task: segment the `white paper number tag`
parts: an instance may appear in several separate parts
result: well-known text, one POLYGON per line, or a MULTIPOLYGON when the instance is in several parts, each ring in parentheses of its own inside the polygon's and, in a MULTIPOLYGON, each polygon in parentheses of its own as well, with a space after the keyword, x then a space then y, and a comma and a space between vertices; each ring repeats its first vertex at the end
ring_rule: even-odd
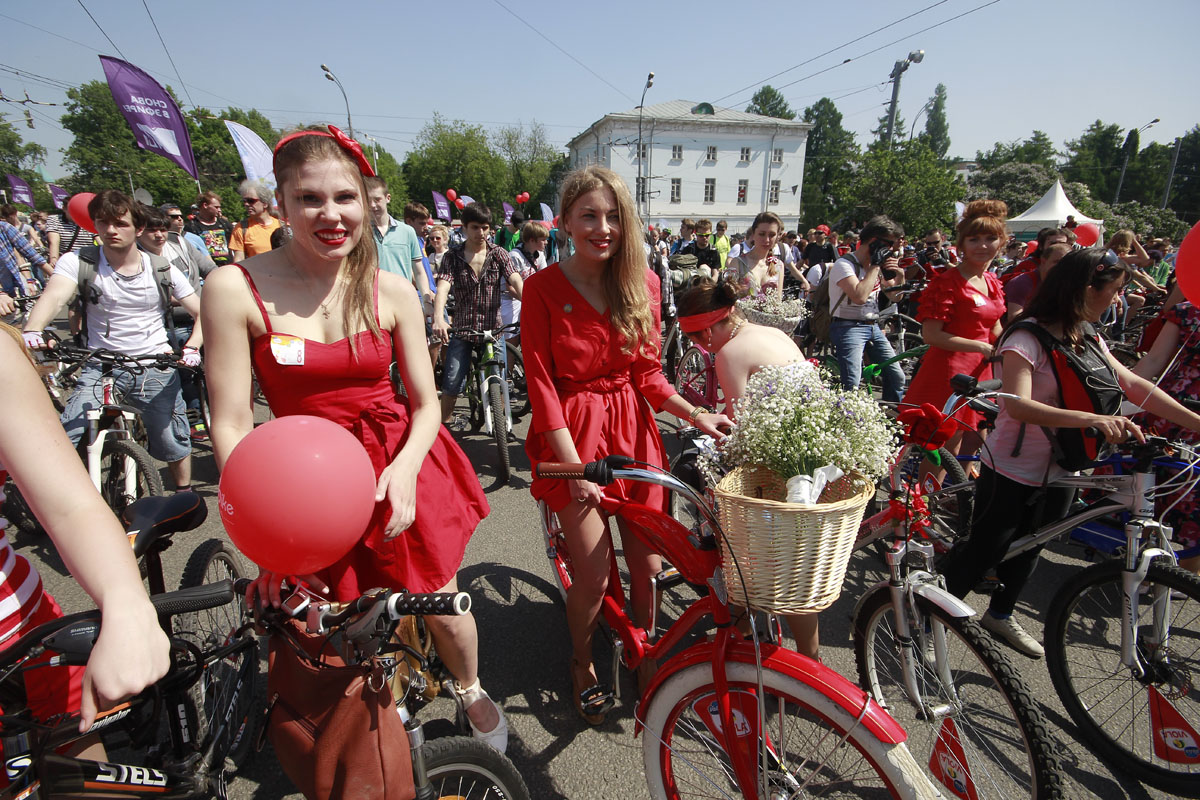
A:
POLYGON ((302 338, 284 334, 272 334, 270 341, 271 351, 277 363, 281 365, 304 365, 305 343, 302 338))
POLYGON ((982 295, 976 294, 973 295, 974 303, 976 307, 980 307, 985 305, 987 301, 982 295))

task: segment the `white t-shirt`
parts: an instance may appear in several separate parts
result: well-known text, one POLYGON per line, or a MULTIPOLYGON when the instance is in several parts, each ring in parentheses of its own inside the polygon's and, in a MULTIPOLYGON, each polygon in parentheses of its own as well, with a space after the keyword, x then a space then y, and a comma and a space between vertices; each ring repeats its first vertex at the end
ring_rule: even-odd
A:
POLYGON ((844 279, 853 275, 861 281, 865 272, 853 259, 844 257, 836 260, 829 269, 829 299, 831 312, 834 318, 857 320, 873 320, 878 318, 879 312, 878 299, 880 290, 879 273, 876 277, 876 283, 864 304, 856 304, 848 299, 842 300, 844 293, 838 284, 844 279))
MULTIPOLYGON (((786 265, 795 263, 795 259, 793 248, 781 243, 776 245, 773 252, 776 256, 781 257, 786 265)), ((753 244, 744 247, 744 242, 733 245, 727 255, 726 264, 729 259, 735 259, 744 252, 750 252, 753 248, 753 244)))
MULTIPOLYGON (((168 335, 163 323, 163 313, 157 284, 158 274, 151 266, 149 255, 141 252, 142 270, 136 276, 126 277, 117 274, 110 267, 101 249, 93 285, 100 293, 100 301, 87 307, 88 347, 108 349, 128 355, 143 355, 171 351, 168 335)), ((79 256, 73 251, 59 258, 53 274, 62 275, 74 283, 78 282, 79 256)), ((172 266, 170 270, 173 297, 179 301, 195 293, 185 274, 172 266)))
MULTIPOLYGON (((518 247, 509 253, 510 258, 519 271, 523 280, 543 269, 547 266, 544 252, 538 252, 535 259, 535 263, 531 265, 524 252, 518 247)), ((502 323, 506 325, 519 320, 520 316, 521 301, 512 298, 506 285, 501 292, 501 315, 502 323)), ((516 336, 516 332, 510 332, 506 337, 510 338, 516 336)))

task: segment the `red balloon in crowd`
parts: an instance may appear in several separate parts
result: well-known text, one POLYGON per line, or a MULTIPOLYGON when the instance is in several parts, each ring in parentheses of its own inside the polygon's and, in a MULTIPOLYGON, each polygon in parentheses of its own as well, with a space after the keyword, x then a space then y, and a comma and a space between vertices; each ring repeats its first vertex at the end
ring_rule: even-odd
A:
POLYGON ((1036 249, 1037 251, 1038 245, 1036 239, 1028 242, 1025 250, 1025 257, 1031 256, 1036 249))
POLYGON ((1181 242, 1175 260, 1175 273, 1176 279, 1186 298, 1195 305, 1200 305, 1200 223, 1196 223, 1181 242))
POLYGON ((1099 239, 1100 232, 1098 226, 1093 223, 1085 223, 1077 225, 1074 231, 1078 244, 1084 247, 1090 247, 1095 245, 1099 239))
POLYGON ((446 195, 447 199, 451 202, 455 202, 458 197, 457 193, 453 188, 446 190, 446 195))
POLYGON ((345 555, 364 534, 374 511, 376 479, 372 463, 361 443, 348 431, 328 419, 297 415, 277 418, 257 427, 242 439, 230 455, 220 477, 218 503, 221 519, 233 542, 245 556, 265 570, 292 575, 304 575, 326 568, 345 555))
POLYGON ((88 211, 88 205, 95 196, 95 193, 81 192, 72 196, 68 203, 67 210, 69 215, 76 225, 94 234, 98 233, 88 211))
POLYGON ((455 207, 460 210, 464 208, 465 204, 461 197, 454 200, 455 207))

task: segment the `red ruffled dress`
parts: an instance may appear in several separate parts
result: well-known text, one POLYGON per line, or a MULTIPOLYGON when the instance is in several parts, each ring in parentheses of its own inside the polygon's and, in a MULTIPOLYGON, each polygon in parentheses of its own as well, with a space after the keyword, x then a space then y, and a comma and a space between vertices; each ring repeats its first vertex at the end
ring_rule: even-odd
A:
MULTIPOLYGON (((615 453, 662 466, 668 463, 654 414, 676 391, 662 375, 657 338, 649 355, 622 353, 623 338, 614 332, 608 312, 600 313, 572 286, 557 263, 531 276, 524 285, 522 304, 522 350, 533 414, 525 449, 533 464, 558 460, 546 437, 548 431, 567 428, 583 464, 615 453)), ((641 503, 653 507, 664 507, 664 489, 648 484, 619 481, 603 490, 607 496, 641 503)), ((571 501, 568 480, 535 479, 530 489, 534 499, 545 500, 552 510, 559 511, 571 501)), ((660 325, 658 277, 647 270, 646 278, 653 318, 652 330, 657 333, 660 325)))
MULTIPOLYGON (((970 284, 957 268, 950 268, 929 283, 922 295, 917 317, 920 322, 932 319, 941 320, 947 334, 992 343, 991 331, 1006 312, 1004 293, 999 279, 990 272, 983 273, 989 294, 984 294, 970 284)), ((903 403, 918 405, 927 402, 941 410, 952 392, 948 380, 958 373, 972 375, 982 381, 992 378, 992 367, 983 354, 952 351, 931 346, 926 354, 903 399, 903 403)), ((972 429, 977 428, 982 416, 965 406, 955 416, 972 429)))
MULTIPOLYGON (((349 601, 373 587, 406 588, 413 592, 431 592, 445 586, 459 569, 469 538, 490 510, 474 469, 446 429, 441 427, 417 477, 415 520, 407 530, 388 542, 382 539, 391 510, 388 501, 378 503, 364 536, 343 559, 318 574, 328 583, 338 601, 349 601)), ((348 337, 328 344, 305 339, 303 365, 282 365, 276 362, 270 343, 273 327, 256 287, 247 272, 246 277, 267 329, 252 342, 252 362, 257 380, 275 416, 310 415, 330 419, 347 429, 364 445, 378 476, 404 445, 409 425, 408 407, 396 399, 389 376, 389 366, 394 358, 391 333, 383 329, 379 338, 366 331, 356 334, 357 358, 352 352, 348 337)), ((376 278, 375 305, 378 322, 378 282, 376 278)))

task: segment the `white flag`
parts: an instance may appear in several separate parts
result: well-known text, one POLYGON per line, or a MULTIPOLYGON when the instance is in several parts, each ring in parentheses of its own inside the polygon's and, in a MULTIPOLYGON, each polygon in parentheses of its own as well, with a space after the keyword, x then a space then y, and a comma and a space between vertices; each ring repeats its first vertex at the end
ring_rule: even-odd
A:
POLYGON ((254 131, 238 123, 228 120, 224 120, 238 151, 247 179, 262 181, 272 189, 277 188, 273 171, 273 152, 254 131))

